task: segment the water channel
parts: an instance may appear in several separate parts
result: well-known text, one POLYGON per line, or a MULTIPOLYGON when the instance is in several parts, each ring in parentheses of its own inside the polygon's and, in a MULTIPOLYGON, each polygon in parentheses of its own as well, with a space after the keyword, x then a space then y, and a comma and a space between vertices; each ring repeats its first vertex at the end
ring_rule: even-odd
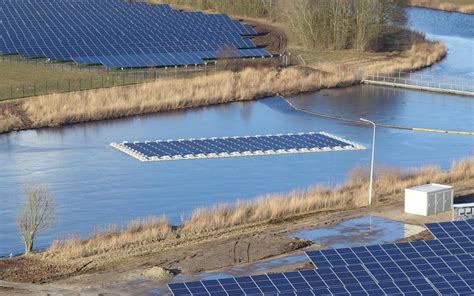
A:
MULTIPOLYGON (((44 247, 54 239, 67 237, 75 233, 88 234, 95 226, 114 223, 120 225, 133 218, 166 214, 172 222, 178 224, 182 215, 189 215, 194 208, 222 202, 232 202, 239 198, 245 199, 272 192, 283 192, 320 183, 331 185, 342 182, 355 165, 368 165, 370 151, 343 152, 169 162, 157 163, 141 163, 112 149, 108 144, 125 140, 149 140, 317 131, 325 131, 370 146, 371 132, 368 128, 316 117, 295 111, 281 98, 268 98, 254 102, 239 103, 182 111, 131 117, 123 119, 12 133, 0 135, 0 256, 22 251, 22 245, 15 227, 15 218, 22 194, 22 186, 34 183, 46 184, 57 198, 59 208, 55 227, 38 238, 37 247, 44 247)), ((343 89, 327 90, 288 98, 296 105, 319 112, 357 118, 364 116, 379 122, 411 126, 474 131, 474 98, 371 86, 356 86, 343 89)), ((379 129, 377 137, 377 165, 390 165, 404 168, 432 164, 448 169, 453 161, 474 154, 474 137, 379 129)), ((441 63, 421 72, 474 80, 474 16, 420 9, 409 9, 410 26, 426 33, 429 38, 443 41, 449 49, 449 56, 441 63)))

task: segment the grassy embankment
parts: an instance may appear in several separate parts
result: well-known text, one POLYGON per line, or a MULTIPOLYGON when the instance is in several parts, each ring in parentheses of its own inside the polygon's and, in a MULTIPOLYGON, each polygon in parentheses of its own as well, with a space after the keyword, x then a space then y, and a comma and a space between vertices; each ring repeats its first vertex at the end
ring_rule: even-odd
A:
POLYGON ((65 93, 69 89, 76 90, 83 89, 83 90, 100 87, 102 76, 107 81, 108 76, 96 73, 82 72, 75 70, 68 70, 62 69, 60 64, 56 67, 40 65, 35 65, 33 62, 29 63, 20 62, 16 61, 0 60, 0 101, 4 99, 8 99, 12 97, 19 97, 32 96, 36 94, 43 94, 60 91, 65 93), (91 78, 93 82, 91 86, 91 78))
POLYGON ((421 7, 434 9, 448 11, 459 12, 463 13, 474 14, 474 2, 471 0, 410 0, 409 2, 411 6, 421 7))
POLYGON ((136 86, 111 88, 61 94, 54 94, 10 102, 0 102, 0 133, 15 130, 65 125, 74 123, 107 119, 147 113, 194 107, 260 98, 277 94, 291 94, 357 83, 363 73, 413 70, 431 65, 443 57, 446 51, 442 44, 437 43, 417 42, 408 50, 399 54, 371 59, 352 59, 345 63, 321 62, 282 69, 270 68, 251 68, 236 72, 228 71, 207 76, 184 79, 164 79, 136 86))
POLYGON ((31 85, 37 83, 41 83, 46 80, 53 81, 60 79, 90 79, 91 76, 96 78, 97 74, 93 73, 62 70, 59 66, 58 68, 43 66, 38 66, 32 63, 31 64, 12 61, 4 61, 0 60, 0 90, 12 86, 14 87, 24 85, 31 85))
MULTIPOLYGON (((273 50, 288 51, 292 53, 292 62, 302 65, 281 70, 274 68, 252 68, 237 72, 228 71, 214 75, 184 79, 167 79, 132 87, 120 87, 63 94, 57 94, 0 103, 0 133, 15 130, 65 125, 81 122, 108 119, 140 114, 254 99, 277 94, 291 94, 357 83, 364 73, 414 70, 431 65, 445 56, 446 52, 442 44, 426 42, 421 36, 403 31, 385 33, 384 38, 385 50, 378 52, 359 52, 352 50, 336 50, 306 49, 300 46, 298 41, 287 37, 292 35, 285 31, 285 25, 265 17, 252 20, 247 18, 262 27, 264 31, 270 31, 269 37, 260 37, 263 44, 269 43, 273 50)), ((33 76, 42 76, 39 72, 33 76)))
MULTIPOLYGON (((179 252, 180 248, 236 235, 241 235, 244 231, 250 234, 257 229, 261 231, 266 227, 287 221, 289 219, 297 219, 329 211, 338 212, 367 206, 368 174, 365 169, 356 169, 349 176, 345 183, 336 187, 325 187, 321 186, 310 188, 304 191, 294 191, 287 194, 276 194, 264 196, 248 201, 239 201, 234 204, 220 204, 213 207, 196 209, 189 218, 183 218, 182 224, 177 227, 170 225, 165 217, 153 217, 132 221, 125 228, 111 227, 104 230, 94 232, 87 238, 74 237, 61 241, 57 241, 46 251, 6 262, 0 270, 0 278, 8 280, 28 279, 35 278, 35 274, 45 274, 44 268, 49 279, 73 275, 81 272, 107 269, 125 262, 130 262, 138 256, 171 252, 179 252)), ((453 164, 451 171, 441 171, 437 166, 403 171, 389 168, 379 169, 374 183, 375 201, 374 207, 401 202, 405 188, 431 182, 452 184, 458 191, 472 189, 474 178, 474 157, 453 164)))

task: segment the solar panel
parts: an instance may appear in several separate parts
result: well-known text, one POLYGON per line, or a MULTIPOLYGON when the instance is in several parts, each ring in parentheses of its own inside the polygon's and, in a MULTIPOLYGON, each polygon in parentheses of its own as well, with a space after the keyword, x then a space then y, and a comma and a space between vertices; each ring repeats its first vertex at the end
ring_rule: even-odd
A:
MULTIPOLYGON (((348 282, 347 278, 332 278, 326 275, 320 275, 316 270, 306 270, 301 271, 231 278, 193 282, 168 284, 168 287, 175 296, 183 296, 187 295, 200 296, 209 295, 213 296, 222 295, 302 295, 471 295, 474 291, 472 287, 473 273, 461 274, 453 274, 441 276, 433 276, 414 278, 404 280, 380 281, 375 280, 371 277, 369 272, 364 273, 366 277, 359 277, 347 284, 342 281, 348 282)), ((361 271, 353 271, 358 275, 361 271)))
POLYGON ((461 238, 466 238, 473 242, 474 242, 474 224, 472 218, 471 220, 451 221, 439 223, 434 223, 426 224, 426 226, 435 237, 439 239, 450 238, 458 239, 461 238))
POLYGON ((455 256, 459 256, 468 255, 473 253, 473 244, 468 238, 460 240, 444 239, 412 242, 408 243, 390 244, 362 247, 321 250, 310 251, 306 253, 309 258, 317 268, 335 267, 377 263, 397 264, 401 262, 417 261, 422 262, 427 258, 446 258, 451 259, 455 256))
POLYGON ((111 143, 111 146, 141 161, 165 161, 170 160, 193 159, 265 155, 318 152, 331 151, 354 150, 364 149, 363 146, 327 133, 300 133, 298 134, 234 137, 179 140, 136 142, 111 143))
POLYGON ((473 220, 430 224, 426 226, 437 231, 443 228, 443 237, 437 240, 420 241, 407 243, 388 244, 363 247, 346 248, 314 251, 306 252, 318 269, 310 270, 231 278, 206 281, 182 283, 172 283, 168 285, 173 295, 334 295, 474 295, 474 256, 473 243, 468 236, 460 235, 456 230, 454 236, 444 238, 444 232, 455 229, 466 235, 470 235, 470 230, 473 226, 473 220))
POLYGON ((120 0, 93 1, 89 0, 73 0, 69 1, 55 0, 0 0, 0 31, 4 32, 0 41, 0 54, 16 53, 28 58, 44 57, 54 61, 73 61, 79 64, 100 64, 113 68, 157 67, 178 65, 189 65, 202 64, 205 59, 216 59, 223 54, 238 58, 264 57, 271 56, 267 50, 256 47, 252 40, 248 38, 257 34, 254 28, 232 19, 226 15, 220 14, 207 15, 202 13, 173 10, 170 6, 161 4, 153 5, 138 2, 132 3, 120 0))

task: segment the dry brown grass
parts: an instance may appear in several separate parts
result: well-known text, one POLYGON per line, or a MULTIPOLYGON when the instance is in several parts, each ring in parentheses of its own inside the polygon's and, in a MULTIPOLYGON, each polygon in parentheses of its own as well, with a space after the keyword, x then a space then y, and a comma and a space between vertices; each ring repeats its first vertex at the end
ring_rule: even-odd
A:
POLYGON ((410 5, 415 6, 428 8, 441 10, 448 11, 452 11, 464 13, 473 14, 474 12, 474 3, 470 0, 410 0, 410 5))
MULTIPOLYGON (((74 238, 68 240, 54 242, 50 248, 43 254, 44 258, 66 260, 77 259, 125 249, 130 250, 156 241, 173 240, 180 238, 185 241, 203 233, 226 229, 232 227, 280 221, 320 211, 356 208, 366 206, 368 186, 367 178, 368 172, 363 168, 358 168, 349 175, 346 183, 334 188, 318 186, 302 191, 294 191, 287 194, 271 195, 260 197, 254 200, 240 201, 234 204, 220 204, 213 207, 196 209, 189 218, 183 219, 182 225, 178 227, 172 227, 164 217, 131 221, 127 228, 121 229, 113 227, 100 231, 94 231, 88 239, 74 238)), ((454 184, 474 180, 474 157, 454 163, 450 171, 444 172, 437 167, 427 167, 405 171, 388 168, 378 169, 374 186, 376 204, 390 203, 401 200, 403 190, 408 187, 424 184, 432 182, 454 184)))
POLYGON ((430 43, 426 42, 415 42, 409 50, 400 55, 391 56, 390 58, 386 58, 374 57, 373 59, 344 61, 338 63, 324 62, 311 63, 310 66, 321 71, 349 73, 353 73, 358 77, 370 74, 379 73, 391 73, 399 71, 411 71, 420 69, 433 64, 445 57, 447 52, 445 46, 439 42, 430 43))
POLYGON ((17 129, 21 129, 23 125, 21 119, 19 115, 8 108, 0 108, 0 133, 2 132, 15 130, 17 129))
POLYGON ((227 71, 211 75, 184 79, 165 79, 136 86, 111 88, 29 98, 22 101, 11 110, 8 103, 0 103, 0 133, 15 130, 65 125, 82 122, 108 119, 140 114, 164 111, 255 99, 278 94, 292 94, 356 83, 361 79, 361 74, 378 71, 385 71, 412 70, 431 65, 445 55, 445 49, 441 43, 418 43, 401 55, 370 62, 342 67, 338 64, 324 63, 321 68, 313 67, 291 67, 283 69, 269 68, 248 68, 237 72, 227 71))

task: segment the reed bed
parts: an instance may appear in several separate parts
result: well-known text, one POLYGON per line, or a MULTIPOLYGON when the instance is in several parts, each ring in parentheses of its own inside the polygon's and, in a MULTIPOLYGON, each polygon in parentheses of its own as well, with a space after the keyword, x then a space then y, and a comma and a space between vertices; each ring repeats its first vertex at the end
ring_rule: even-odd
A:
MULTIPOLYGON (((61 241, 55 241, 49 249, 43 254, 44 258, 70 260, 104 254, 118 250, 133 253, 133 249, 155 242, 175 240, 177 244, 183 243, 203 234, 238 227, 246 227, 251 225, 282 221, 321 211, 334 211, 367 206, 368 177, 368 168, 357 168, 349 174, 346 183, 336 187, 317 186, 301 191, 295 191, 285 194, 276 194, 259 197, 253 200, 242 200, 232 204, 220 204, 206 208, 198 208, 189 217, 184 218, 180 226, 174 227, 168 223, 167 217, 151 217, 144 219, 131 221, 126 228, 120 228, 113 226, 103 230, 95 230, 88 238, 84 239, 77 237, 61 241)), ((415 169, 403 170, 388 168, 379 168, 376 172, 376 181, 374 182, 375 204, 393 203, 402 199, 402 193, 405 188, 432 182, 439 183, 446 183, 454 185, 464 182, 474 180, 474 156, 454 163, 449 171, 441 171, 438 167, 432 166, 415 169)))
POLYGON ((272 68, 248 68, 237 72, 227 71, 207 76, 203 76, 186 79, 165 79, 136 86, 111 88, 28 98, 17 104, 0 103, 0 133, 16 130, 45 127, 51 127, 83 122, 109 119, 141 114, 188 108, 255 99, 278 94, 293 94, 350 84, 359 83, 361 73, 386 71, 411 70, 431 65, 442 58, 446 52, 441 43, 425 43, 413 44, 411 49, 400 56, 388 58, 382 61, 342 69, 339 65, 328 65, 323 69, 296 66, 282 69, 272 68))
POLYGON ((451 11, 472 14, 474 14, 474 4, 469 0, 410 0, 410 5, 415 6, 428 8, 447 11, 451 11))

